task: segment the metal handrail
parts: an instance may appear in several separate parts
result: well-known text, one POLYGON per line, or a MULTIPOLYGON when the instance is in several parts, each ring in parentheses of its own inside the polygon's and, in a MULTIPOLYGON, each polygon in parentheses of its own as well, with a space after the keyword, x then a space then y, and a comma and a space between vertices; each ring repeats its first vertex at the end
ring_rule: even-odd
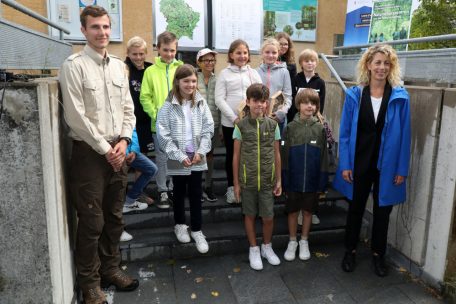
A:
MULTIPOLYGON (((414 38, 398 40, 386 41, 382 42, 391 45, 406 44, 411 43, 415 43, 434 42, 439 41, 456 40, 456 34, 448 34, 444 35, 441 35, 425 37, 414 38)), ((372 43, 356 45, 346 46, 334 47, 333 50, 335 51, 339 51, 339 55, 342 55, 342 51, 345 50, 349 49, 366 48, 376 44, 378 44, 378 42, 374 43, 372 43)))
POLYGON ((59 34, 60 40, 63 40, 63 33, 70 34, 70 31, 53 22, 31 10, 28 8, 20 4, 15 1, 7 0, 0 0, 0 4, 2 3, 11 7, 21 12, 50 26, 59 30, 59 34))
POLYGON ((319 55, 328 67, 329 69, 344 91, 348 90, 346 86, 328 59, 328 57, 336 57, 334 56, 327 56, 323 53, 320 53, 319 55))

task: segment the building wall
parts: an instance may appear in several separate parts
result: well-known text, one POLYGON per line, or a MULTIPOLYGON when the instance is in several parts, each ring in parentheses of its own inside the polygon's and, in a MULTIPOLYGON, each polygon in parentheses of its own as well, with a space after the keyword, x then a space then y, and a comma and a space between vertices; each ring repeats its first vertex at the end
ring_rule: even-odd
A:
MULTIPOLYGON (((127 1, 122 1, 123 21, 123 42, 112 42, 108 48, 109 52, 122 58, 126 56, 126 43, 132 37, 137 35, 143 37, 149 45, 149 53, 147 57, 147 61, 152 61, 156 54, 152 49, 153 42, 152 39, 153 28, 152 9, 152 0, 143 0, 127 1)), ((332 48, 334 45, 334 34, 344 34, 345 20, 345 16, 347 1, 318 0, 317 41, 313 43, 295 42, 295 51, 296 59, 301 51, 306 48, 310 48, 315 49, 318 53, 332 54, 332 48)), ((4 18, 44 33, 48 32, 47 26, 31 18, 2 4, 3 14, 4 18)), ((42 15, 47 17, 47 0, 22 0, 18 2, 42 15)), ((226 54, 220 54, 218 60, 216 68, 217 73, 227 65, 226 54)), ((330 76, 329 72, 322 61, 316 70, 327 80, 330 76)), ((252 55, 251 67, 256 67, 261 63, 261 59, 259 55, 252 55)), ((81 50, 84 44, 74 45, 74 52, 81 50)))

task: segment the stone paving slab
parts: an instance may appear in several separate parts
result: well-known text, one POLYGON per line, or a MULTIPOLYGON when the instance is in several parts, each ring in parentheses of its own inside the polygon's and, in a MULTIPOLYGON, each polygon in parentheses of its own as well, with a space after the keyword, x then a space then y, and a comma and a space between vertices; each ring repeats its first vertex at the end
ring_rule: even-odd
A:
POLYGON ((132 275, 140 278, 140 286, 137 291, 130 293, 120 293, 108 291, 109 304, 166 303, 194 303, 261 304, 342 303, 366 303, 435 304, 444 302, 433 294, 421 283, 392 266, 390 268, 390 275, 384 278, 377 277, 372 271, 370 250, 363 243, 358 250, 357 267, 353 273, 344 273, 340 268, 340 262, 344 253, 342 237, 330 240, 314 235, 310 241, 311 259, 307 261, 296 260, 289 263, 283 259, 284 248, 276 246, 275 250, 282 262, 280 266, 271 266, 264 260, 264 269, 260 271, 251 270, 248 261, 248 245, 246 244, 245 253, 216 256, 210 255, 188 259, 167 260, 163 259, 150 262, 128 263, 126 271, 132 275))

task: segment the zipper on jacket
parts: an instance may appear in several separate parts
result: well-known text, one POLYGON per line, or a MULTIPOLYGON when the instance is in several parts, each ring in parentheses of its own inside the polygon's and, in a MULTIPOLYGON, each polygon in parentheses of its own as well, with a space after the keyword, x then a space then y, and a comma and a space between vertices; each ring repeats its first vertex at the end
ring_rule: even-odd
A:
POLYGON ((259 192, 261 188, 260 185, 260 128, 259 121, 260 120, 256 119, 257 127, 257 147, 258 151, 257 155, 258 173, 258 190, 259 192))
POLYGON ((167 81, 168 95, 170 91, 169 76, 169 65, 171 64, 167 64, 166 67, 166 77, 167 81))
POLYGON ((243 172, 244 182, 245 186, 247 184, 246 175, 247 177, 246 170, 246 166, 244 162, 243 167, 243 172))
POLYGON ((270 89, 271 73, 271 69, 269 64, 267 67, 267 81, 266 86, 270 89))

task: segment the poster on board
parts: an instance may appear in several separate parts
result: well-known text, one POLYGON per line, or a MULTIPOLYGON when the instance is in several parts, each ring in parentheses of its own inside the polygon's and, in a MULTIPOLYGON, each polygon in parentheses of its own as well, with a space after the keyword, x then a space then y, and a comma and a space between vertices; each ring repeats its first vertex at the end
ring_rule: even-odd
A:
POLYGON ((169 31, 175 34, 178 39, 179 50, 198 50, 205 47, 207 44, 207 15, 206 0, 156 0, 153 7, 155 39, 161 33, 165 31, 169 31))
POLYGON ((316 40, 317 24, 317 18, 318 0, 291 0, 287 1, 279 0, 263 0, 264 20, 264 37, 273 36, 278 32, 287 32, 294 41, 306 41, 315 42, 316 40))
POLYGON ((248 43, 250 51, 256 52, 260 50, 263 36, 262 33, 263 0, 232 0, 228 1, 224 0, 212 0, 212 13, 213 35, 213 44, 215 49, 219 51, 225 51, 229 49, 231 42, 237 39, 243 39, 248 43))
MULTIPOLYGON (((347 4, 346 24, 344 38, 344 46, 356 45, 388 41, 401 39, 405 39, 409 38, 411 20, 413 13, 419 6, 419 0, 349 0, 347 4)), ((404 49, 406 46, 396 46, 395 49, 404 49)))
MULTIPOLYGON (((81 26, 79 16, 81 11, 88 5, 99 5, 106 9, 111 19, 111 34, 110 41, 123 41, 122 20, 122 14, 121 10, 122 4, 122 0, 48 0, 48 18, 64 28, 69 30, 71 34, 64 34, 64 39, 72 41, 85 41, 85 38, 80 29, 81 26)), ((51 35, 54 37, 59 37, 59 30, 51 28, 51 35)))

